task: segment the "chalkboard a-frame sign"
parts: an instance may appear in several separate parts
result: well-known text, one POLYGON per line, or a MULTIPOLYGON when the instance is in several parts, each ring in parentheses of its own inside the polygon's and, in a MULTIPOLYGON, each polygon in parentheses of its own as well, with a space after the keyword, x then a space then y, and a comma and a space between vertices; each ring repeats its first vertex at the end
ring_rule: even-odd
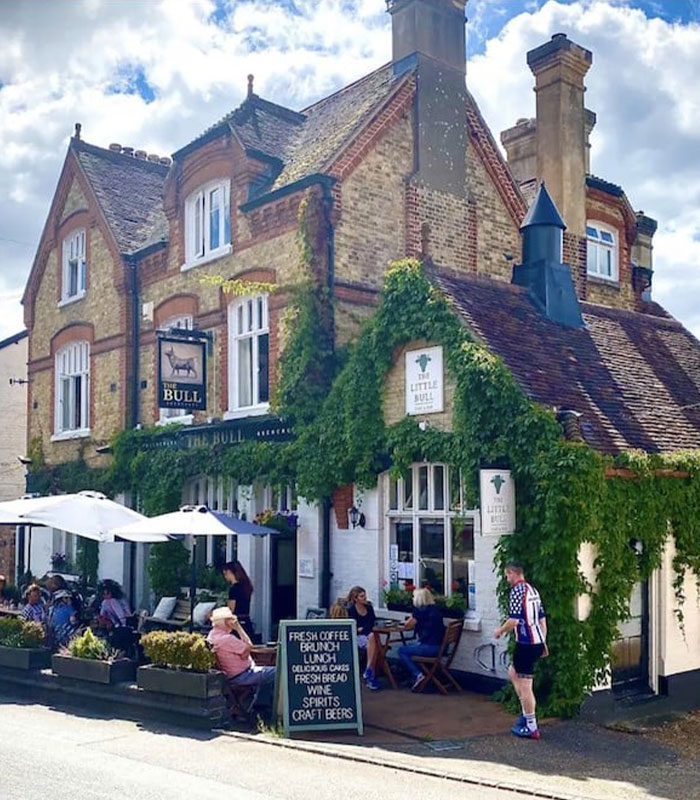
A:
POLYGON ((276 681, 276 707, 282 714, 284 735, 288 736, 292 731, 356 729, 359 735, 363 735, 363 725, 356 629, 355 620, 322 620, 284 621, 279 622, 279 654, 276 681))

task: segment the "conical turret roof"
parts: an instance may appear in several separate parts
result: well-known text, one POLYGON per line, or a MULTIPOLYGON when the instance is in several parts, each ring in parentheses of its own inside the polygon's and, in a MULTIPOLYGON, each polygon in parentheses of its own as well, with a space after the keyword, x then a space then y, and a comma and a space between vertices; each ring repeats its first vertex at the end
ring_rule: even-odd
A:
POLYGON ((535 226, 555 226, 565 230, 566 226, 546 188, 543 180, 540 185, 534 200, 527 213, 520 228, 521 231, 528 227, 535 226))

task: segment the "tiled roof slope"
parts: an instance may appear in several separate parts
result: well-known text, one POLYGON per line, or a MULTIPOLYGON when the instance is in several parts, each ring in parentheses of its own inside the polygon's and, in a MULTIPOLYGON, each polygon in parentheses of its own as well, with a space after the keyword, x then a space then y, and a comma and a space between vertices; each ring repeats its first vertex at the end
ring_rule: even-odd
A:
POLYGON ((311 174, 325 171, 331 161, 354 135, 361 130, 375 108, 389 97, 406 76, 395 77, 392 63, 381 68, 318 102, 303 111, 306 120, 294 137, 290 139, 284 157, 285 166, 272 188, 277 189, 311 174))
POLYGON ((566 328, 548 320, 534 305, 526 289, 486 278, 441 273, 434 278, 451 299, 461 317, 490 350, 500 356, 529 396, 544 405, 581 412, 581 427, 586 441, 601 452, 614 453, 635 447, 653 453, 689 448, 700 448, 700 342, 673 318, 582 303, 585 328, 566 328))
POLYGON ((84 172, 96 196, 105 217, 115 237, 120 253, 132 253, 163 238, 167 239, 168 227, 163 208, 163 189, 168 170, 167 166, 104 149, 73 139, 71 145, 84 172))

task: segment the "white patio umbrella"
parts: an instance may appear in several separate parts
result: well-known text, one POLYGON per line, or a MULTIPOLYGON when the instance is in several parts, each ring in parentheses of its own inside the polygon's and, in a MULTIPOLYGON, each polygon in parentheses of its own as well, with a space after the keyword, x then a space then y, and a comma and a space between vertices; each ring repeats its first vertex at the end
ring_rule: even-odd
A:
MULTIPOLYGON (((114 528, 147 519, 137 512, 109 499, 102 493, 91 491, 83 491, 75 494, 66 494, 34 498, 25 498, 0 503, 0 523, 17 524, 50 527, 69 532, 79 536, 101 542, 113 542, 115 537, 109 532, 114 528)), ((137 538, 129 541, 142 541, 137 538)))
POLYGON ((194 537, 191 558, 190 604, 190 632, 193 627, 193 617, 196 586, 196 537, 201 536, 207 537, 233 534, 262 536, 280 533, 276 529, 248 522, 240 519, 230 512, 212 510, 205 506, 185 505, 177 511, 149 518, 144 518, 130 525, 114 528, 110 533, 116 537, 127 538, 136 535, 140 536, 142 541, 156 541, 147 537, 164 537, 169 538, 189 535, 194 537))

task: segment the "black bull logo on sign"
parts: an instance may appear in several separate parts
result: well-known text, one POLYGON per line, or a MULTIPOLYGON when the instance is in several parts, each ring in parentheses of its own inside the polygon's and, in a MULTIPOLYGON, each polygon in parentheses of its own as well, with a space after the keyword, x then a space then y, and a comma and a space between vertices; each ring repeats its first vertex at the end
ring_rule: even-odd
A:
POLYGON ((171 377, 177 376, 183 371, 188 377, 190 376, 196 378, 197 374, 194 357, 181 358, 176 356, 174 350, 171 346, 165 353, 171 368, 171 377))

